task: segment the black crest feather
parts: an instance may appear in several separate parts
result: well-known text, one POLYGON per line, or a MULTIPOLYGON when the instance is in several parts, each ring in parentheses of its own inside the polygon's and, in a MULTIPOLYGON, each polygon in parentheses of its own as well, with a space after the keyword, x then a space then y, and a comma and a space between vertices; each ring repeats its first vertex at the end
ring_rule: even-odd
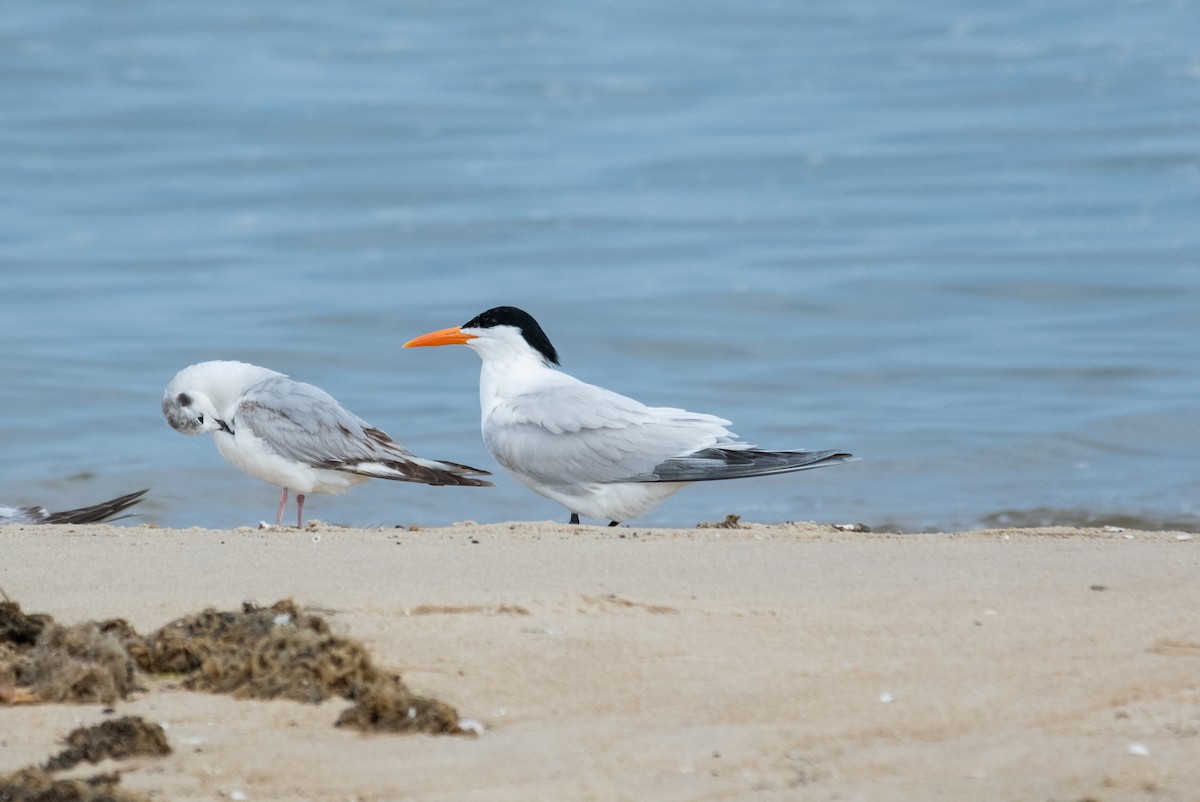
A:
POLYGON ((518 329, 527 343, 545 358, 548 363, 555 365, 560 364, 557 352, 540 326, 532 316, 519 308, 508 306, 502 306, 490 309, 478 315, 459 328, 466 329, 483 329, 507 325, 518 329))

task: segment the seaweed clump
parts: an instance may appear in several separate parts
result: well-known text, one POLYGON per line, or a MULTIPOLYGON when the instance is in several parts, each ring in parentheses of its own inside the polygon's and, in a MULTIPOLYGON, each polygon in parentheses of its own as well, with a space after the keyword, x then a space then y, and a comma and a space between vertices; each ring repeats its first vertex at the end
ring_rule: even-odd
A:
POLYGON ((50 772, 68 769, 84 761, 96 763, 108 758, 119 760, 136 755, 164 756, 172 752, 163 729, 160 725, 147 722, 139 716, 126 716, 119 719, 105 721, 98 725, 90 727, 81 727, 71 732, 65 739, 67 748, 44 764, 44 770, 50 772))
POLYGON ((138 637, 124 620, 85 623, 66 627, 58 624, 47 614, 25 614, 17 603, 6 600, 0 603, 0 702, 25 702, 42 701, 110 704, 126 697, 137 688, 135 665, 123 644, 138 637))
POLYGON ((110 704, 126 697, 137 688, 135 664, 116 633, 104 623, 88 622, 67 627, 53 622, 44 628, 35 645, 28 653, 19 680, 31 688, 34 694, 45 701, 110 704))
POLYGON ((14 648, 25 646, 32 647, 45 626, 53 620, 49 615, 41 614, 27 614, 22 611, 19 604, 6 598, 0 604, 0 645, 6 644, 14 648))
POLYGON ((150 675, 176 675, 186 689, 258 699, 283 698, 311 704, 339 696, 355 703, 337 720, 337 726, 384 732, 464 733, 456 710, 448 704, 412 693, 397 674, 377 667, 363 643, 334 633, 325 617, 303 611, 292 599, 285 599, 265 608, 246 602, 240 611, 207 610, 175 620, 144 638, 122 619, 63 627, 48 616, 27 616, 12 602, 0 603, 0 704, 63 701, 110 704, 138 689, 138 669, 150 675))
POLYGON ((305 613, 289 598, 266 608, 245 604, 241 612, 223 612, 210 609, 170 623, 146 639, 146 652, 137 656, 143 670, 153 673, 183 673, 185 688, 259 699, 284 698, 315 704, 333 696, 353 697, 359 689, 375 682, 379 674, 363 644, 332 633, 325 618, 305 613))
POLYGON ((83 761, 97 763, 106 758, 121 759, 137 755, 159 756, 169 754, 171 750, 162 727, 131 716, 90 727, 80 727, 66 737, 67 749, 51 759, 42 767, 31 766, 0 777, 0 800, 7 802, 149 802, 149 797, 119 789, 120 774, 116 772, 99 774, 89 778, 57 779, 52 774, 72 767, 83 761))
POLYGON ((119 787, 120 777, 118 773, 106 773, 83 779, 56 779, 41 768, 29 767, 0 777, 0 800, 7 802, 151 802, 150 797, 126 791, 119 787))
POLYGON ((720 522, 701 522, 697 524, 697 528, 708 529, 747 529, 751 528, 749 525, 741 523, 741 515, 731 513, 726 515, 725 519, 720 522))
POLYGON ((464 734, 458 713, 452 706, 438 700, 414 694, 396 674, 379 678, 372 686, 361 689, 354 699, 354 705, 342 712, 335 725, 367 731, 398 733, 412 731, 418 731, 434 734, 464 734))
POLYGON ((321 616, 304 612, 293 600, 284 599, 267 608, 245 603, 241 612, 208 610, 173 621, 148 637, 143 648, 133 650, 140 667, 147 672, 182 674, 185 688, 259 699, 285 698, 314 704, 338 696, 356 703, 342 714, 336 725, 371 731, 394 732, 416 731, 451 734, 462 733, 457 712, 451 705, 412 693, 398 675, 378 668, 361 642, 333 633, 327 621, 321 616))

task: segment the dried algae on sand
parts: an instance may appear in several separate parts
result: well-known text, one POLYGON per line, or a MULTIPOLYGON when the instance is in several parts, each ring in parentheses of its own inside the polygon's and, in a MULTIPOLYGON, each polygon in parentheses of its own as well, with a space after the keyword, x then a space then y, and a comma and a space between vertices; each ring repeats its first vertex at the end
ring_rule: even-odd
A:
POLYGON ((208 610, 172 622, 146 638, 144 651, 137 650, 138 664, 149 673, 175 673, 185 675, 184 686, 190 689, 230 694, 240 698, 286 698, 315 704, 333 696, 353 698, 360 688, 373 683, 378 673, 367 650, 359 642, 332 633, 325 618, 303 612, 292 600, 284 600, 264 609, 247 603, 240 612, 208 610))
POLYGON ((44 764, 44 770, 50 772, 68 769, 84 761, 96 763, 109 758, 118 760, 137 755, 147 755, 158 756, 170 754, 171 750, 164 731, 160 725, 150 723, 138 716, 127 716, 90 727, 81 727, 71 732, 65 740, 68 747, 44 764))
POLYGON ((144 795, 126 791, 120 788, 120 775, 116 772, 101 774, 85 779, 58 779, 38 767, 29 767, 0 778, 0 800, 7 802, 150 802, 150 798, 144 795))
POLYGON ((241 612, 206 611, 174 621, 145 640, 145 651, 136 651, 139 664, 149 673, 183 673, 185 688, 231 694, 238 698, 283 698, 317 703, 331 697, 343 697, 356 703, 342 714, 336 724, 368 731, 400 732, 412 730, 445 734, 462 733, 457 712, 450 705, 412 693, 397 674, 378 668, 362 643, 333 633, 324 617, 305 612, 289 598, 266 608, 245 604, 241 612))
POLYGON ((138 755, 161 756, 172 752, 161 725, 149 723, 139 717, 129 716, 72 731, 66 738, 67 748, 40 767, 30 766, 0 777, 0 800, 7 802, 148 802, 148 797, 119 789, 120 772, 102 773, 89 778, 56 778, 53 774, 70 768, 83 761, 97 763, 105 759, 119 760, 138 755))
POLYGON ((87 622, 67 627, 56 623, 49 615, 24 613, 18 604, 7 599, 0 603, 0 703, 43 701, 110 704, 129 695, 136 687, 134 662, 125 648, 124 639, 137 636, 124 621, 87 622))
POLYGON ((391 732, 418 731, 441 734, 464 734, 456 709, 443 702, 414 694, 397 674, 376 666, 369 652, 359 641, 334 633, 325 617, 304 611, 289 598, 264 608, 246 602, 240 611, 207 610, 175 620, 144 638, 121 619, 63 627, 46 615, 26 615, 14 601, 0 603, 0 704, 56 701, 113 703, 138 689, 138 674, 177 677, 187 689, 258 699, 282 698, 311 704, 339 696, 355 703, 338 718, 337 725, 368 731, 391 732))

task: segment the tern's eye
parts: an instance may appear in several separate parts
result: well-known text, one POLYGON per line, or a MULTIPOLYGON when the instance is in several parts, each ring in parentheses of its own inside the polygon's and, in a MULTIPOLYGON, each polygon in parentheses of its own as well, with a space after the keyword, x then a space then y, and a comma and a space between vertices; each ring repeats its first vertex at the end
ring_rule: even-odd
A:
POLYGON ((204 416, 205 415, 202 414, 198 415, 198 421, 200 424, 204 424, 204 416))

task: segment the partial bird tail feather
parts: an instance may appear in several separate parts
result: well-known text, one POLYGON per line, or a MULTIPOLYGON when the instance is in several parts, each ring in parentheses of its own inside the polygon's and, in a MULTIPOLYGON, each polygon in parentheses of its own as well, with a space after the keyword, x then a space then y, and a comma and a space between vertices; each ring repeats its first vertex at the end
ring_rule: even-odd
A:
POLYGON ((857 460, 851 454, 834 450, 816 451, 768 451, 756 449, 735 449, 715 447, 665 461, 646 474, 633 477, 629 481, 648 482, 688 482, 718 480, 778 474, 829 466, 857 460))
POLYGON ((92 506, 57 512, 48 513, 43 522, 59 524, 74 524, 97 523, 113 519, 127 509, 140 502, 149 489, 144 489, 139 491, 109 500, 92 506))
POLYGON ((337 466, 341 469, 367 476, 397 481, 404 481, 439 486, 462 486, 485 487, 494 486, 491 482, 472 477, 492 475, 488 471, 452 462, 414 457, 407 460, 380 460, 337 466))

